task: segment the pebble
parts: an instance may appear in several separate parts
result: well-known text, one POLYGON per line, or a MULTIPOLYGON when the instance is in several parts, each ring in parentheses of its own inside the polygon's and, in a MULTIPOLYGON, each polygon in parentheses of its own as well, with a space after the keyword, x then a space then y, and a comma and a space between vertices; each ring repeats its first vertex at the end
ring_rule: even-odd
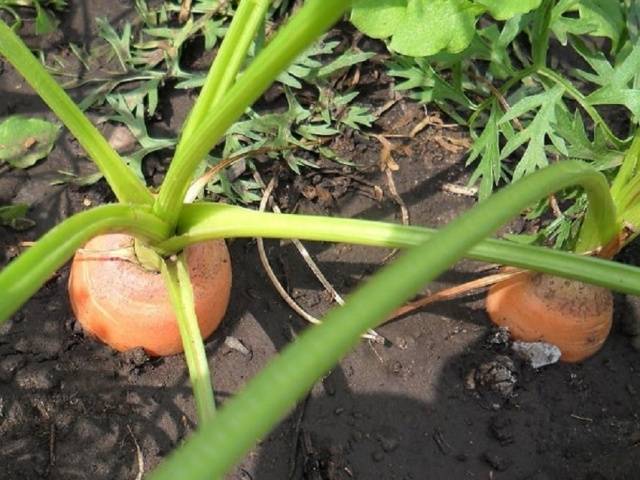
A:
POLYGON ((150 359, 142 347, 138 347, 126 351, 121 354, 121 359, 124 364, 128 364, 136 368, 140 367, 146 363, 150 359))
POLYGON ((232 336, 227 336, 224 342, 227 347, 240 353, 245 356, 250 356, 251 354, 250 350, 237 338, 232 336))
POLYGON ((373 452, 371 456, 373 461, 375 462, 379 462, 383 460, 384 458, 384 453, 381 451, 377 450, 373 452))
POLYGON ((399 441, 395 438, 378 435, 378 440, 384 452, 388 453, 393 451, 397 449, 399 445, 399 441))
POLYGON ((532 368, 536 369, 559 362, 561 355, 561 350, 555 345, 544 342, 529 342, 515 341, 512 345, 512 349, 517 355, 528 363, 532 368))

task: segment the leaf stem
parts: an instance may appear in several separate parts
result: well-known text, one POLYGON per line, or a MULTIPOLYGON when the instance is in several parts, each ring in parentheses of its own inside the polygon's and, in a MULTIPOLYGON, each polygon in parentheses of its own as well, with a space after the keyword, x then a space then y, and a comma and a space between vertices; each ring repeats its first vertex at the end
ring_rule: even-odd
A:
POLYGON ((56 270, 72 257, 76 250, 94 236, 107 232, 126 231, 134 235, 157 242, 167 237, 169 230, 168 226, 151 213, 151 207, 117 204, 102 206, 74 215, 52 229, 42 237, 31 247, 10 263, 0 273, 0 324, 4 322, 46 282, 56 270))
MULTIPOLYGON (((535 69, 533 66, 529 66, 516 72, 502 85, 496 90, 502 94, 506 94, 511 87, 523 79, 535 73, 535 69)), ((492 95, 480 103, 476 109, 470 117, 468 123, 471 130, 481 112, 489 106, 496 99, 495 95, 492 95)))
POLYGON ((173 227, 177 222, 183 201, 194 171, 211 148, 217 143, 227 130, 244 112, 271 84, 280 73, 284 69, 338 19, 350 5, 349 0, 307 0, 304 4, 290 20, 261 52, 244 72, 214 110, 210 112, 192 134, 189 142, 181 144, 182 148, 175 152, 177 161, 172 161, 153 210, 173 227))
MULTIPOLYGON (((242 63, 246 59, 247 52, 259 26, 263 22, 268 5, 268 0, 242 0, 239 5, 234 15, 228 30, 220 47, 196 102, 184 125, 180 141, 177 146, 177 150, 181 150, 181 144, 189 141, 193 133, 229 89, 235 80, 242 63)), ((176 154, 174 161, 180 161, 176 154)))
POLYGON ((0 52, 19 72, 36 92, 61 120, 78 141, 103 174, 120 202, 138 204, 150 204, 154 201, 152 195, 109 144, 106 140, 65 92, 42 66, 22 41, 5 23, 0 20, 0 52))
POLYGON ((193 390, 198 416, 198 424, 202 426, 212 420, 215 414, 215 402, 211 382, 211 378, 203 341, 195 311, 193 290, 184 253, 180 253, 175 261, 171 259, 163 262, 161 270, 166 285, 177 317, 179 329, 184 349, 185 357, 193 390))
MULTIPOLYGON (((367 220, 286 214, 264 213, 226 204, 199 203, 184 206, 176 236, 158 244, 154 247, 166 255, 181 250, 191 244, 214 238, 245 238, 250 237, 298 239, 305 240, 338 242, 392 248, 408 248, 422 243, 435 235, 437 230, 422 227, 401 225, 367 220)), ((595 284, 618 291, 640 295, 640 271, 628 266, 588 256, 580 256, 567 252, 495 239, 485 239, 469 250, 464 256, 477 260, 524 268, 595 284)))

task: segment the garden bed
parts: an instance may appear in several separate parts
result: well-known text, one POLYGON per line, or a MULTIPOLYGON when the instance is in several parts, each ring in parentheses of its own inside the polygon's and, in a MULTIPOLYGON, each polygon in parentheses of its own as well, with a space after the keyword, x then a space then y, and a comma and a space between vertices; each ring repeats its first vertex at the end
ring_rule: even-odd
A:
MULTIPOLYGON (((362 343, 314 389, 304 402, 227 477, 231 479, 417 479, 421 478, 606 479, 635 478, 640 459, 640 358, 619 324, 639 313, 619 299, 617 323, 603 350, 582 365, 555 364, 536 371, 516 359, 487 319, 480 295, 436 305, 378 328, 389 344, 362 343)), ((181 356, 150 360, 140 350, 119 354, 83 335, 70 310, 66 290, 68 267, 63 268, 0 332, 0 479, 134 479, 152 469, 194 429, 195 415, 186 367, 181 356)), ((231 305, 222 326, 206 344, 218 402, 222 404, 307 325, 278 297, 259 261, 255 241, 235 240, 230 243, 234 276, 231 305)), ((265 181, 277 174, 279 180, 274 199, 285 210, 401 222, 400 207, 379 167, 380 142, 356 133, 336 140, 335 148, 357 157, 358 170, 330 163, 297 177, 284 168, 262 164, 260 170, 265 181)), ((468 175, 462 150, 457 147, 464 134, 435 121, 411 139, 391 139, 404 149, 395 156, 400 168, 392 176, 413 225, 441 226, 474 204, 474 197, 448 192, 445 185, 465 185, 468 175)), ((2 267, 28 242, 71 214, 113 199, 103 182, 88 188, 49 185, 59 169, 81 174, 93 170, 69 135, 64 134, 47 160, 26 171, 4 171, 0 177, 1 200, 30 203, 34 228, 19 233, 0 226, 0 257, 2 267)), ((307 247, 337 291, 345 294, 387 260, 390 252, 371 248, 308 243, 307 247)), ((271 264, 293 298, 318 317, 330 307, 329 298, 290 242, 266 242, 271 264)), ((0 76, 0 116, 13 113, 52 115, 7 65, 0 76)), ((63 15, 66 37, 54 39, 55 48, 86 38, 87 19, 108 14, 115 22, 128 12, 113 11, 112 2, 97 1, 63 15)), ((383 115, 375 126, 384 133, 407 134, 426 117, 421 107, 402 99, 383 115)), ((160 117, 152 128, 168 132, 183 120, 191 98, 167 88, 161 97, 160 117)), ((481 275, 487 266, 464 261, 428 289, 458 284, 481 275)), ((388 85, 381 81, 378 90, 370 86, 358 100, 377 106, 389 93, 388 85)), ((146 161, 145 172, 150 177, 163 174, 167 160, 157 154, 146 161)), ((638 248, 623 253, 625 262, 639 264, 638 248)), ((518 231, 524 227, 520 220, 509 227, 518 231)))

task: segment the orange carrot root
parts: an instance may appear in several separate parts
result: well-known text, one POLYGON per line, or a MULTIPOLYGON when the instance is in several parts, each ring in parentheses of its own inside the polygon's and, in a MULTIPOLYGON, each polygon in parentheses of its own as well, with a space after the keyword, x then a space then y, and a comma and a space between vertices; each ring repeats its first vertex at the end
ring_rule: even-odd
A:
MULTIPOLYGON (((158 273, 146 270, 138 264, 123 258, 109 258, 98 255, 87 255, 82 252, 117 251, 132 246, 133 238, 122 234, 109 234, 96 237, 86 244, 83 250, 77 252, 72 264, 69 285, 70 300, 75 316, 86 331, 119 351, 142 347, 151 356, 161 356, 179 353, 183 349, 176 318, 162 276, 158 273)), ((231 286, 231 271, 229 253, 223 240, 215 240, 193 245, 186 249, 187 262, 194 293, 195 308, 203 338, 207 337, 216 329, 223 317, 228 304, 231 286)))
POLYGON ((562 352, 561 360, 567 362, 579 362, 595 354, 603 345, 611 329, 613 314, 613 296, 609 290, 599 287, 534 272, 494 284, 487 294, 486 308, 491 320, 497 325, 507 327, 514 339, 531 342, 542 341, 556 345, 562 352))

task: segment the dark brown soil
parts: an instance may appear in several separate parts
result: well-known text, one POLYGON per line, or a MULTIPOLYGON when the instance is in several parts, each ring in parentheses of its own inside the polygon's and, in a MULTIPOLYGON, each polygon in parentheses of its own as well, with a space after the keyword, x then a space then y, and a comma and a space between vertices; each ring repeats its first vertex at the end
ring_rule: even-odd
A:
MULTIPOLYGON (((630 320, 640 309, 619 301, 617 323, 602 352, 581 365, 555 364, 536 371, 515 359, 500 335, 491 329, 478 295, 466 299, 439 304, 379 328, 390 344, 385 346, 363 342, 326 378, 317 384, 306 400, 226 478, 242 480, 426 479, 634 479, 640 464, 640 357, 621 330, 620 319, 630 320)), ((65 267, 0 331, 0 479, 136 479, 141 459, 148 473, 193 430, 195 414, 183 357, 149 359, 140 351, 117 353, 84 336, 71 314, 66 294, 68 271, 65 267)), ((206 343, 217 399, 222 404, 306 326, 278 297, 260 265, 254 241, 231 241, 234 281, 231 305, 222 328, 206 343), (250 353, 242 353, 224 344, 229 335, 243 343, 250 353)), ((281 205, 301 212, 400 221, 399 207, 389 194, 385 178, 378 170, 379 143, 356 134, 341 138, 343 151, 356 155, 362 173, 332 165, 297 179, 281 168, 276 198, 281 205), (305 187, 329 191, 310 200, 301 194, 305 187), (386 193, 380 201, 366 182, 379 186, 386 193)), ((400 195, 408 207, 412 225, 441 226, 474 204, 472 198, 443 192, 443 183, 466 184, 464 159, 446 139, 462 137, 458 132, 432 125, 412 140, 392 140, 410 148, 395 155, 400 168, 393 176, 400 195)), ((0 175, 0 199, 32 203, 29 215, 37 222, 33 229, 19 233, 0 227, 0 261, 3 266, 17 252, 19 242, 38 238, 47 229, 73 213, 112 199, 103 183, 87 189, 49 186, 57 170, 84 172, 93 169, 67 134, 46 161, 24 172, 7 171, 0 175)), ((380 266, 390 252, 342 245, 308 244, 309 249, 338 291, 346 293, 380 266)), ((331 306, 325 293, 289 242, 267 242, 268 255, 291 296, 317 316, 331 306)), ((0 77, 0 116, 10 113, 41 114, 47 110, 7 65, 0 77)), ((401 100, 376 126, 382 131, 407 132, 424 117, 420 107, 401 100)), ((68 39, 83 39, 82 25, 98 14, 121 15, 109 2, 96 1, 67 13, 68 39)), ((479 275, 484 265, 464 261, 428 289, 456 284, 479 275)), ((184 116, 185 96, 166 98, 175 116, 184 116)), ((638 262, 640 252, 630 250, 623 255, 626 262, 638 262)), ((384 99, 388 91, 383 84, 371 98, 384 99)), ((267 179, 278 169, 270 168, 262 172, 267 179)))

